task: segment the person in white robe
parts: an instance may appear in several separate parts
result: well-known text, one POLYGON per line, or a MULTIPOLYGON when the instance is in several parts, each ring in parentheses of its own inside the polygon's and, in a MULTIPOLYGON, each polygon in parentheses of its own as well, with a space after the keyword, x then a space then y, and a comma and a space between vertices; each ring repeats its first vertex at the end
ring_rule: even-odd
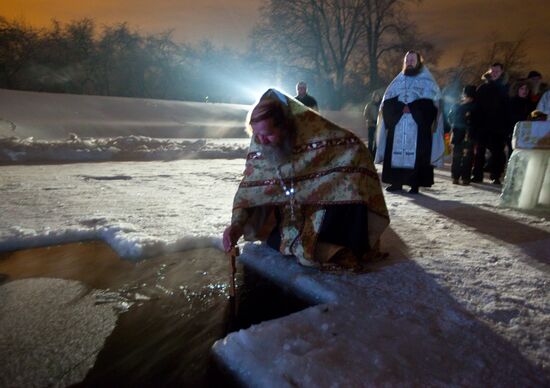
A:
POLYGON ((389 85, 383 97, 379 113, 377 127, 378 148, 375 158, 376 163, 383 163, 382 181, 391 185, 385 189, 390 192, 402 190, 403 185, 411 186, 410 193, 418 193, 419 186, 430 187, 434 182, 433 166, 442 166, 444 153, 443 130, 443 120, 439 110, 439 101, 441 97, 441 91, 432 75, 423 63, 422 57, 414 51, 409 51, 405 56, 403 69, 389 85))

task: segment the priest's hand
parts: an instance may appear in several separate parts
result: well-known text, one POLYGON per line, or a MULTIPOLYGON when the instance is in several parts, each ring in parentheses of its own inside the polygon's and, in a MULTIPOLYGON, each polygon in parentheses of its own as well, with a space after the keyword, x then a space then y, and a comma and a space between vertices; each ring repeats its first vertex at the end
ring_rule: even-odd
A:
POLYGON ((225 252, 229 252, 233 246, 235 246, 240 237, 243 235, 243 228, 239 225, 233 224, 228 226, 225 230, 223 234, 223 245, 225 252))

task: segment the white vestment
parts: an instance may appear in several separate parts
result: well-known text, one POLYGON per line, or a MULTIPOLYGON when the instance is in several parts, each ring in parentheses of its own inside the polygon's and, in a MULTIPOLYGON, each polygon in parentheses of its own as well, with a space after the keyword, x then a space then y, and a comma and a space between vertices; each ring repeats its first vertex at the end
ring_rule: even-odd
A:
POLYGON ((541 111, 548 115, 550 118, 550 90, 544 93, 539 101, 538 105, 537 106, 537 110, 541 111))
MULTIPOLYGON (((380 106, 377 125, 377 151, 375 157, 375 163, 381 163, 384 159, 387 135, 382 113, 384 101, 396 97, 401 102, 407 104, 419 99, 430 99, 434 101, 434 105, 439 109, 439 101, 441 97, 441 91, 432 75, 424 65, 419 75, 407 76, 402 72, 397 75, 387 88, 380 106)), ((391 161, 392 167, 407 168, 414 168, 416 157, 416 143, 418 127, 410 113, 404 113, 395 128, 392 157, 391 161)), ((431 159, 431 164, 440 168, 443 164, 444 149, 443 130, 443 118, 441 112, 438 112, 436 129, 433 135, 431 159)))

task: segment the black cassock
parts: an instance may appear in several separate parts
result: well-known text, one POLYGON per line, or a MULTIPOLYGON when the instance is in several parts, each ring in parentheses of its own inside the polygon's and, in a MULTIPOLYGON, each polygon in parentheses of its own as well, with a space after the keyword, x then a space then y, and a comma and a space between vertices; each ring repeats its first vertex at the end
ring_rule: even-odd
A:
POLYGON ((418 99, 408 104, 409 110, 418 127, 417 136, 416 159, 414 169, 396 168, 391 166, 392 154, 395 128, 404 113, 403 110, 406 104, 398 100, 398 97, 394 97, 383 102, 382 114, 387 132, 386 146, 384 154, 382 177, 382 182, 398 185, 420 186, 429 187, 433 185, 434 181, 433 167, 431 163, 432 135, 432 127, 437 116, 437 109, 431 99, 418 99))

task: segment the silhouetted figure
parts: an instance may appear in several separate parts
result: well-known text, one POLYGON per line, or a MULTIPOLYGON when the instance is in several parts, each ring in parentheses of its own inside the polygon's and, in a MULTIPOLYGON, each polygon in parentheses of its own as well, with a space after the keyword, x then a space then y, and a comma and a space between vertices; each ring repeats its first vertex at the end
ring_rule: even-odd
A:
POLYGON ((492 183, 500 185, 500 178, 503 172, 506 159, 504 150, 510 130, 508 86, 504 72, 503 65, 499 63, 495 63, 490 67, 489 71, 482 76, 484 83, 478 87, 476 95, 476 102, 478 109, 478 118, 479 130, 477 134, 472 182, 483 182, 483 177, 486 158, 485 157, 486 150, 489 149, 491 156, 488 166, 492 183))
POLYGON ((534 106, 536 106, 540 100, 545 91, 545 86, 542 81, 542 74, 535 70, 533 70, 528 73, 527 80, 529 86, 530 92, 529 98, 534 106))
POLYGON ((299 101, 306 106, 314 110, 318 111, 318 105, 316 99, 307 93, 307 86, 306 82, 302 81, 300 81, 296 86, 297 96, 296 94, 295 99, 299 101))
POLYGON ((514 128, 517 122, 529 120, 530 113, 536 109, 536 104, 533 103, 530 97, 530 83, 526 80, 522 79, 515 82, 511 87, 510 110, 510 131, 507 136, 506 143, 508 160, 512 153, 512 137, 514 128))
POLYGON ((469 185, 471 177, 473 158, 473 140, 475 128, 475 119, 476 111, 475 99, 476 87, 473 85, 469 85, 464 88, 461 102, 453 107, 449 114, 449 121, 451 128, 451 143, 453 146, 453 153, 451 171, 453 184, 459 184, 459 178, 464 185, 469 185))
POLYGON ((366 105, 363 112, 363 115, 367 129, 368 137, 367 139, 368 143, 368 148, 373 158, 376 153, 376 142, 375 138, 376 132, 376 127, 381 99, 380 91, 375 91, 372 93, 371 100, 366 105))

